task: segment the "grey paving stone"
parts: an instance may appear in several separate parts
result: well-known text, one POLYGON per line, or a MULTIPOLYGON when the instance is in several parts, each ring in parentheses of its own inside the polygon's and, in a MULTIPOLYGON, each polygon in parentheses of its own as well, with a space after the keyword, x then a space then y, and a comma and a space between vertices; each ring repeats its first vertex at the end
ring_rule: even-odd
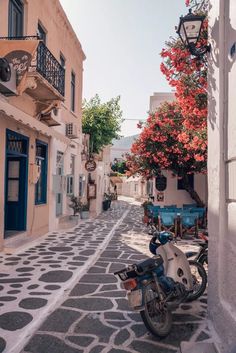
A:
POLYGON ((6 293, 11 295, 12 294, 18 294, 22 292, 19 290, 11 290, 6 293))
POLYGON ((21 282, 26 282, 32 280, 29 278, 3 278, 5 279, 0 279, 0 283, 13 283, 13 284, 21 282))
POLYGON ((128 330, 127 329, 123 329, 121 330, 120 330, 115 339, 114 343, 118 346, 122 345, 124 342, 130 338, 130 334, 128 330))
POLYGON ((192 336, 196 331, 198 329, 199 325, 194 323, 188 323, 186 324, 173 324, 172 327, 170 334, 166 337, 162 339, 162 343, 166 343, 168 344, 171 342, 172 345, 178 347, 182 341, 189 341, 192 336))
POLYGON ((99 285, 81 284, 77 284, 72 290, 69 295, 70 296, 83 296, 89 294, 96 292, 95 291, 99 286, 99 285))
POLYGON ((2 302, 6 302, 13 301, 17 299, 17 297, 9 296, 3 296, 1 297, 0 298, 1 303, 2 302))
POLYGON ((124 311, 126 312, 130 312, 130 307, 129 307, 127 299, 116 299, 116 301, 118 305, 118 310, 124 311))
POLYGON ((26 298, 22 300, 21 300, 19 304, 19 307, 26 309, 33 310, 38 309, 46 305, 48 301, 46 299, 40 298, 26 298))
POLYGON ((92 274, 96 273, 100 274, 98 273, 102 274, 100 273, 105 273, 106 271, 106 269, 105 268, 97 267, 93 266, 95 267, 92 267, 89 269, 88 274, 92 274))
POLYGON ((52 313, 41 326, 39 330, 42 331, 56 332, 60 332, 67 333, 69 329, 72 324, 81 317, 81 313, 72 310, 59 308, 52 313))
POLYGON ((31 322, 33 318, 31 314, 24 312, 20 312, 14 311, 16 312, 10 312, 0 315, 0 328, 10 331, 15 331, 22 328, 26 326, 31 322))
POLYGON ((117 278, 113 275, 109 274, 98 275, 100 274, 86 274, 81 278, 81 282, 88 283, 99 283, 97 284, 106 283, 114 283, 118 282, 117 278))
POLYGON ((42 275, 39 279, 39 281, 45 282, 52 283, 66 282, 67 281, 72 277, 73 273, 74 272, 69 271, 59 270, 57 271, 50 271, 42 275))
POLYGON ((130 322, 128 321, 107 321, 107 323, 118 328, 122 328, 130 324, 130 322))
POLYGON ((88 353, 99 353, 106 347, 104 346, 98 345, 94 347, 90 350, 90 352, 88 353))
POLYGON ((91 334, 95 335, 99 338, 99 342, 101 342, 108 343, 111 335, 116 331, 116 330, 105 325, 98 319, 97 318, 90 315, 88 315, 78 323, 75 328, 75 333, 84 334, 91 334))
POLYGON ((80 251, 80 255, 85 255, 89 256, 93 255, 95 251, 91 250, 83 250, 85 251, 80 251))
POLYGON ((95 266, 106 267, 108 266, 108 263, 107 262, 97 261, 95 264, 95 266))
POLYGON ((110 258, 116 259, 117 258, 121 255, 121 252, 119 251, 111 251, 105 250, 101 255, 101 259, 105 257, 110 258))
POLYGON ((38 284, 35 284, 28 286, 27 289, 31 289, 30 290, 38 288, 40 286, 38 284))
POLYGON ((86 298, 77 298, 75 299, 69 299, 65 301, 62 305, 68 307, 76 308, 81 310, 90 311, 102 311, 111 309, 113 306, 112 302, 108 299, 97 298, 95 299, 89 300, 86 298))
POLYGON ((128 315, 131 319, 132 321, 137 322, 143 322, 139 313, 128 313, 128 315))
POLYGON ((104 318, 110 320, 125 320, 125 318, 124 314, 123 314, 119 312, 113 311, 109 311, 111 312, 105 312, 104 314, 104 318))
POLYGON ((36 334, 30 341, 24 349, 27 353, 58 353, 83 353, 83 351, 75 348, 70 347, 61 340, 56 337, 50 335, 42 334, 36 334))
POLYGON ((47 290, 54 290, 52 291, 60 289, 62 287, 58 285, 46 285, 44 288, 47 290))
POLYGON ((203 331, 198 335, 197 340, 198 341, 203 341, 208 339, 211 337, 205 332, 203 331))
POLYGON ((140 337, 141 337, 147 334, 148 332, 148 331, 145 326, 143 322, 140 324, 136 324, 132 325, 132 327, 131 328, 137 338, 140 337))
POLYGON ((48 249, 53 252, 68 252, 74 249, 71 247, 59 246, 55 246, 57 247, 49 247, 48 249))
POLYGON ((109 270, 109 273, 113 273, 118 271, 121 270, 127 266, 128 265, 124 262, 122 263, 112 263, 109 270))
POLYGON ((112 285, 114 284, 108 285, 110 284, 106 285, 105 285, 100 288, 99 292, 105 291, 116 290, 118 289, 117 285, 112 285))
POLYGON ((134 349, 136 351, 134 352, 147 353, 173 353, 177 351, 161 347, 154 344, 149 343, 144 341, 136 340, 137 341, 133 341, 132 343, 129 347, 134 349))
POLYGON ((190 322, 199 321, 200 319, 195 317, 195 316, 182 313, 174 313, 173 316, 173 321, 178 322, 190 322))
POLYGON ((84 264, 84 262, 72 261, 70 261, 66 264, 73 266, 80 267, 78 266, 83 266, 84 264))
POLYGON ((80 335, 82 336, 67 336, 66 339, 71 342, 75 344, 80 346, 87 347, 94 341, 94 338, 92 337, 84 336, 80 335))

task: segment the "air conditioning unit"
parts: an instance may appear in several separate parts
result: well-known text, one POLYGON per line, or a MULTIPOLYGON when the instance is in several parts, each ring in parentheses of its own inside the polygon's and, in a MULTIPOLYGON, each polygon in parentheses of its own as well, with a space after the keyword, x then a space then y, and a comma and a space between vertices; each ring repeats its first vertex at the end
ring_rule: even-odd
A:
POLYGON ((8 61, 4 58, 0 58, 0 93, 4 94, 2 95, 10 96, 15 95, 17 94, 16 87, 16 72, 13 67, 13 65, 8 63, 8 61))
POLYGON ((58 110, 59 109, 55 108, 50 111, 45 113, 41 113, 40 118, 40 120, 44 122, 49 126, 59 126, 62 124, 59 122, 58 115, 58 110))
POLYGON ((67 123, 66 126, 66 136, 71 139, 75 139, 78 138, 78 134, 77 127, 75 124, 76 123, 67 123))

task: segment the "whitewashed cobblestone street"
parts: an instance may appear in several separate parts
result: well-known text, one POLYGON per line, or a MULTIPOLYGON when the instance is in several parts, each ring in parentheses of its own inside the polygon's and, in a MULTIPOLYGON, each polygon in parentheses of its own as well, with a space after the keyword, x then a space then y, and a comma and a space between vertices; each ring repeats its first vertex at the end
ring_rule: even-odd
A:
MULTIPOLYGON (((0 278, 0 304, 1 308, 0 323, 0 352, 15 353, 78 353, 82 352, 97 353, 147 352, 172 353, 176 352, 181 341, 198 341, 207 340, 209 336, 206 319, 206 294, 199 300, 193 303, 184 304, 175 312, 172 332, 167 338, 160 340, 153 338, 147 331, 138 313, 131 312, 126 302, 125 294, 113 272, 125 266, 150 256, 148 249, 149 236, 146 229, 142 223, 142 210, 140 206, 123 201, 118 201, 114 206, 113 210, 109 210, 94 220, 90 220, 80 224, 74 230, 50 233, 46 236, 29 248, 16 254, 0 254, 1 265, 0 278)), ((181 246, 189 247, 189 241, 181 241, 181 246)))

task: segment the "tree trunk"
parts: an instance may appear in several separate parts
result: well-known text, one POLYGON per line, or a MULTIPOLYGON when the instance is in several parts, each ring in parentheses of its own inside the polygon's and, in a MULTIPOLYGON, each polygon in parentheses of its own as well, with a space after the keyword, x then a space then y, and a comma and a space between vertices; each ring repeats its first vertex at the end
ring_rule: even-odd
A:
POLYGON ((188 177, 186 174, 182 179, 183 179, 183 185, 186 191, 188 192, 192 199, 196 202, 198 207, 205 207, 205 205, 203 201, 201 199, 198 194, 191 186, 189 182, 188 177))

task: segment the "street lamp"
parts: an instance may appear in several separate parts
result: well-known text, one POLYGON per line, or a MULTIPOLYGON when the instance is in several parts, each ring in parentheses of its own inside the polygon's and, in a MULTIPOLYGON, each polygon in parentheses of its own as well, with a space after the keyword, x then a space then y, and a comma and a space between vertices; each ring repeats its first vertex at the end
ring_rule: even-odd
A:
POLYGON ((180 22, 178 27, 177 32, 180 38, 183 43, 189 50, 191 54, 197 57, 202 57, 205 53, 210 51, 210 45, 207 45, 201 48, 197 48, 196 46, 198 41, 199 40, 202 27, 205 16, 196 15, 192 14, 191 9, 190 9, 188 14, 185 16, 181 16, 180 18, 180 22))

